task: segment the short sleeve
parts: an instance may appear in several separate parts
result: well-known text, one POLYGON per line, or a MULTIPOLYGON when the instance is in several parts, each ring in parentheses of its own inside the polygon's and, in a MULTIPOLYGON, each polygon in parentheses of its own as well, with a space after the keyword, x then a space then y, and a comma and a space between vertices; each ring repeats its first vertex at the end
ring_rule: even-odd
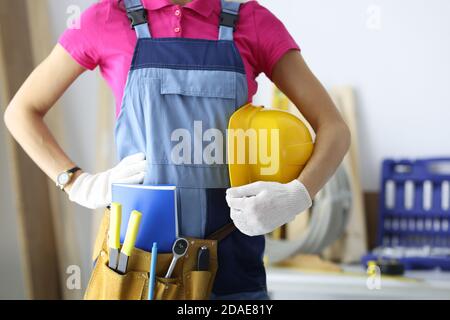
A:
POLYGON ((276 16, 263 6, 257 5, 254 10, 254 20, 257 39, 258 64, 261 71, 271 78, 273 69, 275 65, 284 54, 291 50, 296 50, 300 51, 300 48, 285 26, 276 16))
POLYGON ((86 69, 93 70, 99 63, 99 24, 102 19, 97 19, 101 13, 101 8, 99 3, 97 3, 85 10, 74 25, 74 27, 69 27, 60 37, 58 42, 72 57, 76 62, 86 69))

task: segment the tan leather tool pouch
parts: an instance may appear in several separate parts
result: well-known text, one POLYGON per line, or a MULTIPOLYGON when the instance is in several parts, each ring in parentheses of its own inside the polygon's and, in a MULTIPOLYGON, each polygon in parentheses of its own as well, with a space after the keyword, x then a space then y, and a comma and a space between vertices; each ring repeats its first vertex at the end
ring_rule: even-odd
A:
MULTIPOLYGON (((158 254, 157 260, 155 290, 153 300, 209 300, 218 266, 217 255, 217 243, 235 230, 235 225, 229 224, 206 239, 185 238, 190 242, 187 252, 183 258, 179 259, 174 270, 171 278, 164 278, 173 257, 172 253, 158 254), (198 250, 202 247, 207 247, 209 251, 209 271, 196 271, 198 250)), ((109 223, 109 210, 107 209, 102 220, 94 247, 93 258, 95 265, 85 295, 85 299, 90 300, 148 300, 149 276, 151 253, 135 248, 130 257, 127 273, 123 275, 108 267, 109 256, 108 258, 107 238, 109 223)))

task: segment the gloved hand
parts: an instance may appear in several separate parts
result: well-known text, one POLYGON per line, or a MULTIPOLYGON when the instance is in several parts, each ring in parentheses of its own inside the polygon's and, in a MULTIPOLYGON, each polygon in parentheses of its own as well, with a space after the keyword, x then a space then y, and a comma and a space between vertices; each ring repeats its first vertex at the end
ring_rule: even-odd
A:
POLYGON ((312 201, 308 192, 303 184, 297 180, 285 184, 274 182, 257 182, 243 186, 228 189, 226 197, 227 202, 231 209, 231 217, 238 229, 243 233, 250 236, 254 236, 266 234, 287 223, 292 221, 296 215, 306 210, 312 205, 312 201))
POLYGON ((147 164, 144 153, 138 153, 124 158, 116 167, 104 172, 96 174, 82 173, 74 182, 68 193, 70 200, 90 209, 95 209, 108 206, 111 202, 111 185, 114 183, 139 184, 143 182, 147 169, 147 164))

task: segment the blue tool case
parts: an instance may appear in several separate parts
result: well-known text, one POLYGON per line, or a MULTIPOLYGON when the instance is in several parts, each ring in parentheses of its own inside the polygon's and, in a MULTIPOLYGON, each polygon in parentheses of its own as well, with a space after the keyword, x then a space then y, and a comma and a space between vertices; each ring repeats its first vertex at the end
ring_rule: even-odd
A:
POLYGON ((389 159, 383 161, 379 207, 379 218, 377 243, 378 247, 371 253, 362 257, 362 263, 366 266, 368 261, 382 259, 394 259, 402 262, 407 270, 416 269, 430 269, 439 268, 450 271, 450 158, 437 158, 435 159, 403 160, 398 161, 389 159))

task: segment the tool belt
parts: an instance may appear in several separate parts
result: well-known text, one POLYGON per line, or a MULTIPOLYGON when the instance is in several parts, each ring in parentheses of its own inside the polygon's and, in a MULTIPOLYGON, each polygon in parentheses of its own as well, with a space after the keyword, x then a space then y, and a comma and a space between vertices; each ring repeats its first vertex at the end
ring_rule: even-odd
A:
MULTIPOLYGON (((229 224, 204 239, 185 238, 190 242, 186 255, 177 262, 171 278, 164 278, 173 257, 173 253, 157 253, 156 278, 154 300, 209 300, 218 266, 217 255, 217 246, 219 241, 225 238, 236 229, 234 224, 229 224), (196 271, 197 259, 197 251, 204 246, 209 249, 209 271, 196 271)), ((122 275, 108 267, 109 253, 107 241, 110 213, 108 208, 103 217, 96 240, 92 257, 95 264, 84 298, 88 300, 147 300, 149 287, 149 274, 151 258, 151 253, 134 248, 129 260, 127 272, 122 275)))

